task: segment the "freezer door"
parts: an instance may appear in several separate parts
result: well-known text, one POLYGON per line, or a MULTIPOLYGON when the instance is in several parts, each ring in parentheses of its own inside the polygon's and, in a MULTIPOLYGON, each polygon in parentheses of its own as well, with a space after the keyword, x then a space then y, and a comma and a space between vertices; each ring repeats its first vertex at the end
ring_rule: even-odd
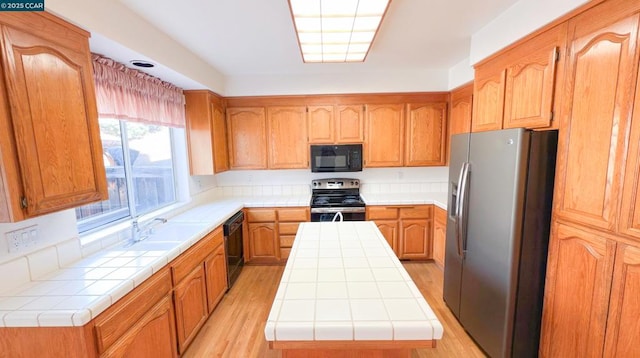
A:
POLYGON ((467 233, 461 285, 460 318, 461 323, 481 347, 492 357, 505 357, 510 354, 521 234, 521 227, 530 133, 521 128, 497 131, 475 133, 471 134, 469 161, 470 169, 467 223, 467 233))
POLYGON ((447 219, 447 226, 445 250, 444 289, 443 297, 445 302, 456 317, 459 318, 460 304, 460 292, 462 273, 462 257, 459 253, 457 236, 458 224, 457 214, 458 210, 459 186, 460 175, 464 165, 467 161, 468 157, 469 143, 470 134, 459 134, 452 136, 451 141, 449 176, 447 219))

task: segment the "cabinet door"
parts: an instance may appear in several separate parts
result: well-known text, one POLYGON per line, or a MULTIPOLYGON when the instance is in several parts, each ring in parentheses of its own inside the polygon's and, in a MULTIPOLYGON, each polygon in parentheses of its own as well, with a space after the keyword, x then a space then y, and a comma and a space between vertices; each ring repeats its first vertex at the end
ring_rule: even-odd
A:
MULTIPOLYGON (((69 39, 62 38, 59 42, 40 37, 6 26, 3 30, 2 64, 5 74, 6 88, 19 163, 21 190, 17 185, 15 191, 24 190, 26 216, 31 217, 101 200, 107 198, 107 186, 100 139, 91 64, 87 40, 83 38, 74 43, 67 43, 75 36, 70 29, 62 29, 59 37, 65 37, 69 33, 69 39)), ((44 32, 52 30, 42 17, 31 25, 44 32)))
POLYGON ((473 84, 471 83, 467 85, 454 90, 451 93, 450 100, 451 106, 449 122, 449 131, 451 136, 456 134, 467 133, 471 132, 473 96, 473 84))
POLYGON ((563 130, 559 140, 555 198, 555 213, 565 219, 608 230, 615 230, 617 211, 624 156, 625 143, 628 137, 627 128, 630 120, 638 62, 637 51, 638 14, 624 18, 611 17, 615 10, 602 12, 613 5, 605 3, 569 21, 569 43, 567 71, 561 117, 563 130))
POLYGON ((336 106, 336 143, 360 143, 364 141, 364 106, 360 105, 354 105, 344 106, 336 106))
POLYGON ((174 299, 176 314, 176 322, 179 352, 182 354, 193 339, 206 320, 209 312, 207 307, 206 284, 204 270, 201 263, 183 280, 174 288, 174 299))
POLYGON ((436 207, 434 210, 433 252, 433 260, 437 263, 442 267, 444 267, 445 250, 446 238, 446 229, 447 215, 445 210, 436 207))
POLYGON ((636 343, 640 333, 640 299, 640 247, 619 244, 616 256, 607 327, 604 357, 640 357, 640 346, 636 343))
POLYGON ((307 134, 306 107, 301 106, 297 107, 268 107, 267 112, 267 119, 269 139, 269 169, 276 169, 307 168, 309 165, 309 154, 307 134))
POLYGON ((389 245, 398 256, 398 248, 399 244, 398 239, 399 234, 398 229, 398 220, 376 220, 375 222, 378 228, 381 232, 385 238, 389 245))
POLYGON ((404 133, 404 105, 400 104, 394 104, 390 105, 366 105, 365 140, 365 167, 386 167, 403 166, 404 133))
POLYGON ((214 174, 214 167, 212 133, 213 133, 209 101, 209 93, 206 91, 185 91, 184 94, 186 103, 185 108, 187 143, 189 158, 189 170, 191 175, 210 175, 214 174))
POLYGON ((100 357, 178 357, 176 339, 174 321, 174 314, 173 307, 170 296, 167 296, 160 301, 138 321, 124 334, 106 351, 100 357))
POLYGON ((474 83, 473 109, 472 132, 498 130, 502 128, 502 124, 504 104, 505 76, 507 70, 501 69, 497 70, 490 68, 478 67, 476 73, 474 83))
POLYGON ((615 242, 584 230, 562 224, 555 224, 550 242, 544 303, 541 342, 541 352, 543 357, 587 357, 602 356, 609 298, 615 253, 615 242))
POLYGON ((220 173, 229 170, 229 161, 227 139, 227 132, 224 111, 222 107, 215 104, 211 104, 212 122, 213 149, 214 165, 214 173, 220 173))
POLYGON ((222 298, 227 290, 227 269, 224 245, 220 245, 214 252, 213 254, 206 259, 204 263, 205 267, 206 282, 207 300, 208 312, 211 313, 222 298))
POLYGON ((309 143, 334 143, 335 135, 334 106, 307 106, 308 132, 309 143))
POLYGON ((430 103, 426 104, 408 104, 408 114, 406 122, 406 130, 405 166, 438 166, 445 165, 446 161, 446 138, 447 134, 446 115, 446 103, 430 103))
POLYGON ((229 164, 231 169, 267 169, 267 147, 266 116, 264 108, 227 108, 227 122, 229 153, 229 164))
POLYGON ((279 242, 274 223, 249 223, 248 228, 249 242, 250 258, 252 262, 261 263, 259 262, 270 263, 277 262, 279 259, 279 242))
POLYGON ((632 120, 628 151, 626 155, 626 165, 622 195, 621 199, 622 203, 619 216, 618 229, 620 233, 633 237, 640 240, 640 190, 639 186, 640 182, 640 77, 639 75, 635 99, 633 120, 632 120))
POLYGON ((431 240, 432 229, 431 224, 431 220, 417 219, 412 219, 408 220, 401 220, 400 227, 399 259, 431 259, 431 249, 432 245, 431 240))

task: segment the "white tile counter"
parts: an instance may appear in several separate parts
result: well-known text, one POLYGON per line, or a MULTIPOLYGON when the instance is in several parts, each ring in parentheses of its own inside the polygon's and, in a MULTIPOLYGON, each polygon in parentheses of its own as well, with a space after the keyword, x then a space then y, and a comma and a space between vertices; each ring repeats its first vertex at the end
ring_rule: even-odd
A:
POLYGON ((443 327, 402 265, 373 222, 324 223, 301 223, 265 327, 265 337, 269 342, 314 341, 428 341, 442 339, 443 327))
MULTIPOLYGON (((268 196, 227 198, 196 207, 171 218, 166 224, 157 225, 155 232, 150 238, 127 247, 121 242, 86 256, 67 264, 61 264, 57 247, 47 248, 20 260, 28 261, 27 273, 16 276, 36 277, 13 288, 0 287, 0 327, 31 327, 46 326, 55 327, 83 326, 193 245, 218 226, 244 207, 285 206, 309 206, 310 195, 273 197, 268 196), (36 271, 44 273, 35 275, 36 271)), ((4 268, 9 269, 27 266, 9 263, 4 268)), ((2 275, 12 275, 4 271, 2 275)))
POLYGON ((361 193, 361 196, 367 205, 423 205, 433 204, 445 210, 447 209, 447 200, 448 194, 445 192, 398 192, 396 193, 361 193))

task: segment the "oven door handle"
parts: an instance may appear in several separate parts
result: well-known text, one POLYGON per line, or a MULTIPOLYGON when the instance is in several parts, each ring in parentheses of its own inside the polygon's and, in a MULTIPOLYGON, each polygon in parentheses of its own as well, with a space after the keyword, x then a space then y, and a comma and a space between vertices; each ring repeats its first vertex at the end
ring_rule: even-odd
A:
POLYGON ((340 212, 345 213, 364 213, 366 208, 362 207, 358 207, 356 208, 311 208, 311 213, 336 213, 340 212))

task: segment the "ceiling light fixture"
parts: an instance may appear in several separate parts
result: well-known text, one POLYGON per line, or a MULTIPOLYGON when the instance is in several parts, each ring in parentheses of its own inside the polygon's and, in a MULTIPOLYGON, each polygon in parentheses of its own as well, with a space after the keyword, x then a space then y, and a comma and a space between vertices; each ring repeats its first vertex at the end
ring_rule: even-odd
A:
POLYGON ((391 0, 288 0, 295 27, 300 48, 304 62, 363 62, 366 57, 391 0))

